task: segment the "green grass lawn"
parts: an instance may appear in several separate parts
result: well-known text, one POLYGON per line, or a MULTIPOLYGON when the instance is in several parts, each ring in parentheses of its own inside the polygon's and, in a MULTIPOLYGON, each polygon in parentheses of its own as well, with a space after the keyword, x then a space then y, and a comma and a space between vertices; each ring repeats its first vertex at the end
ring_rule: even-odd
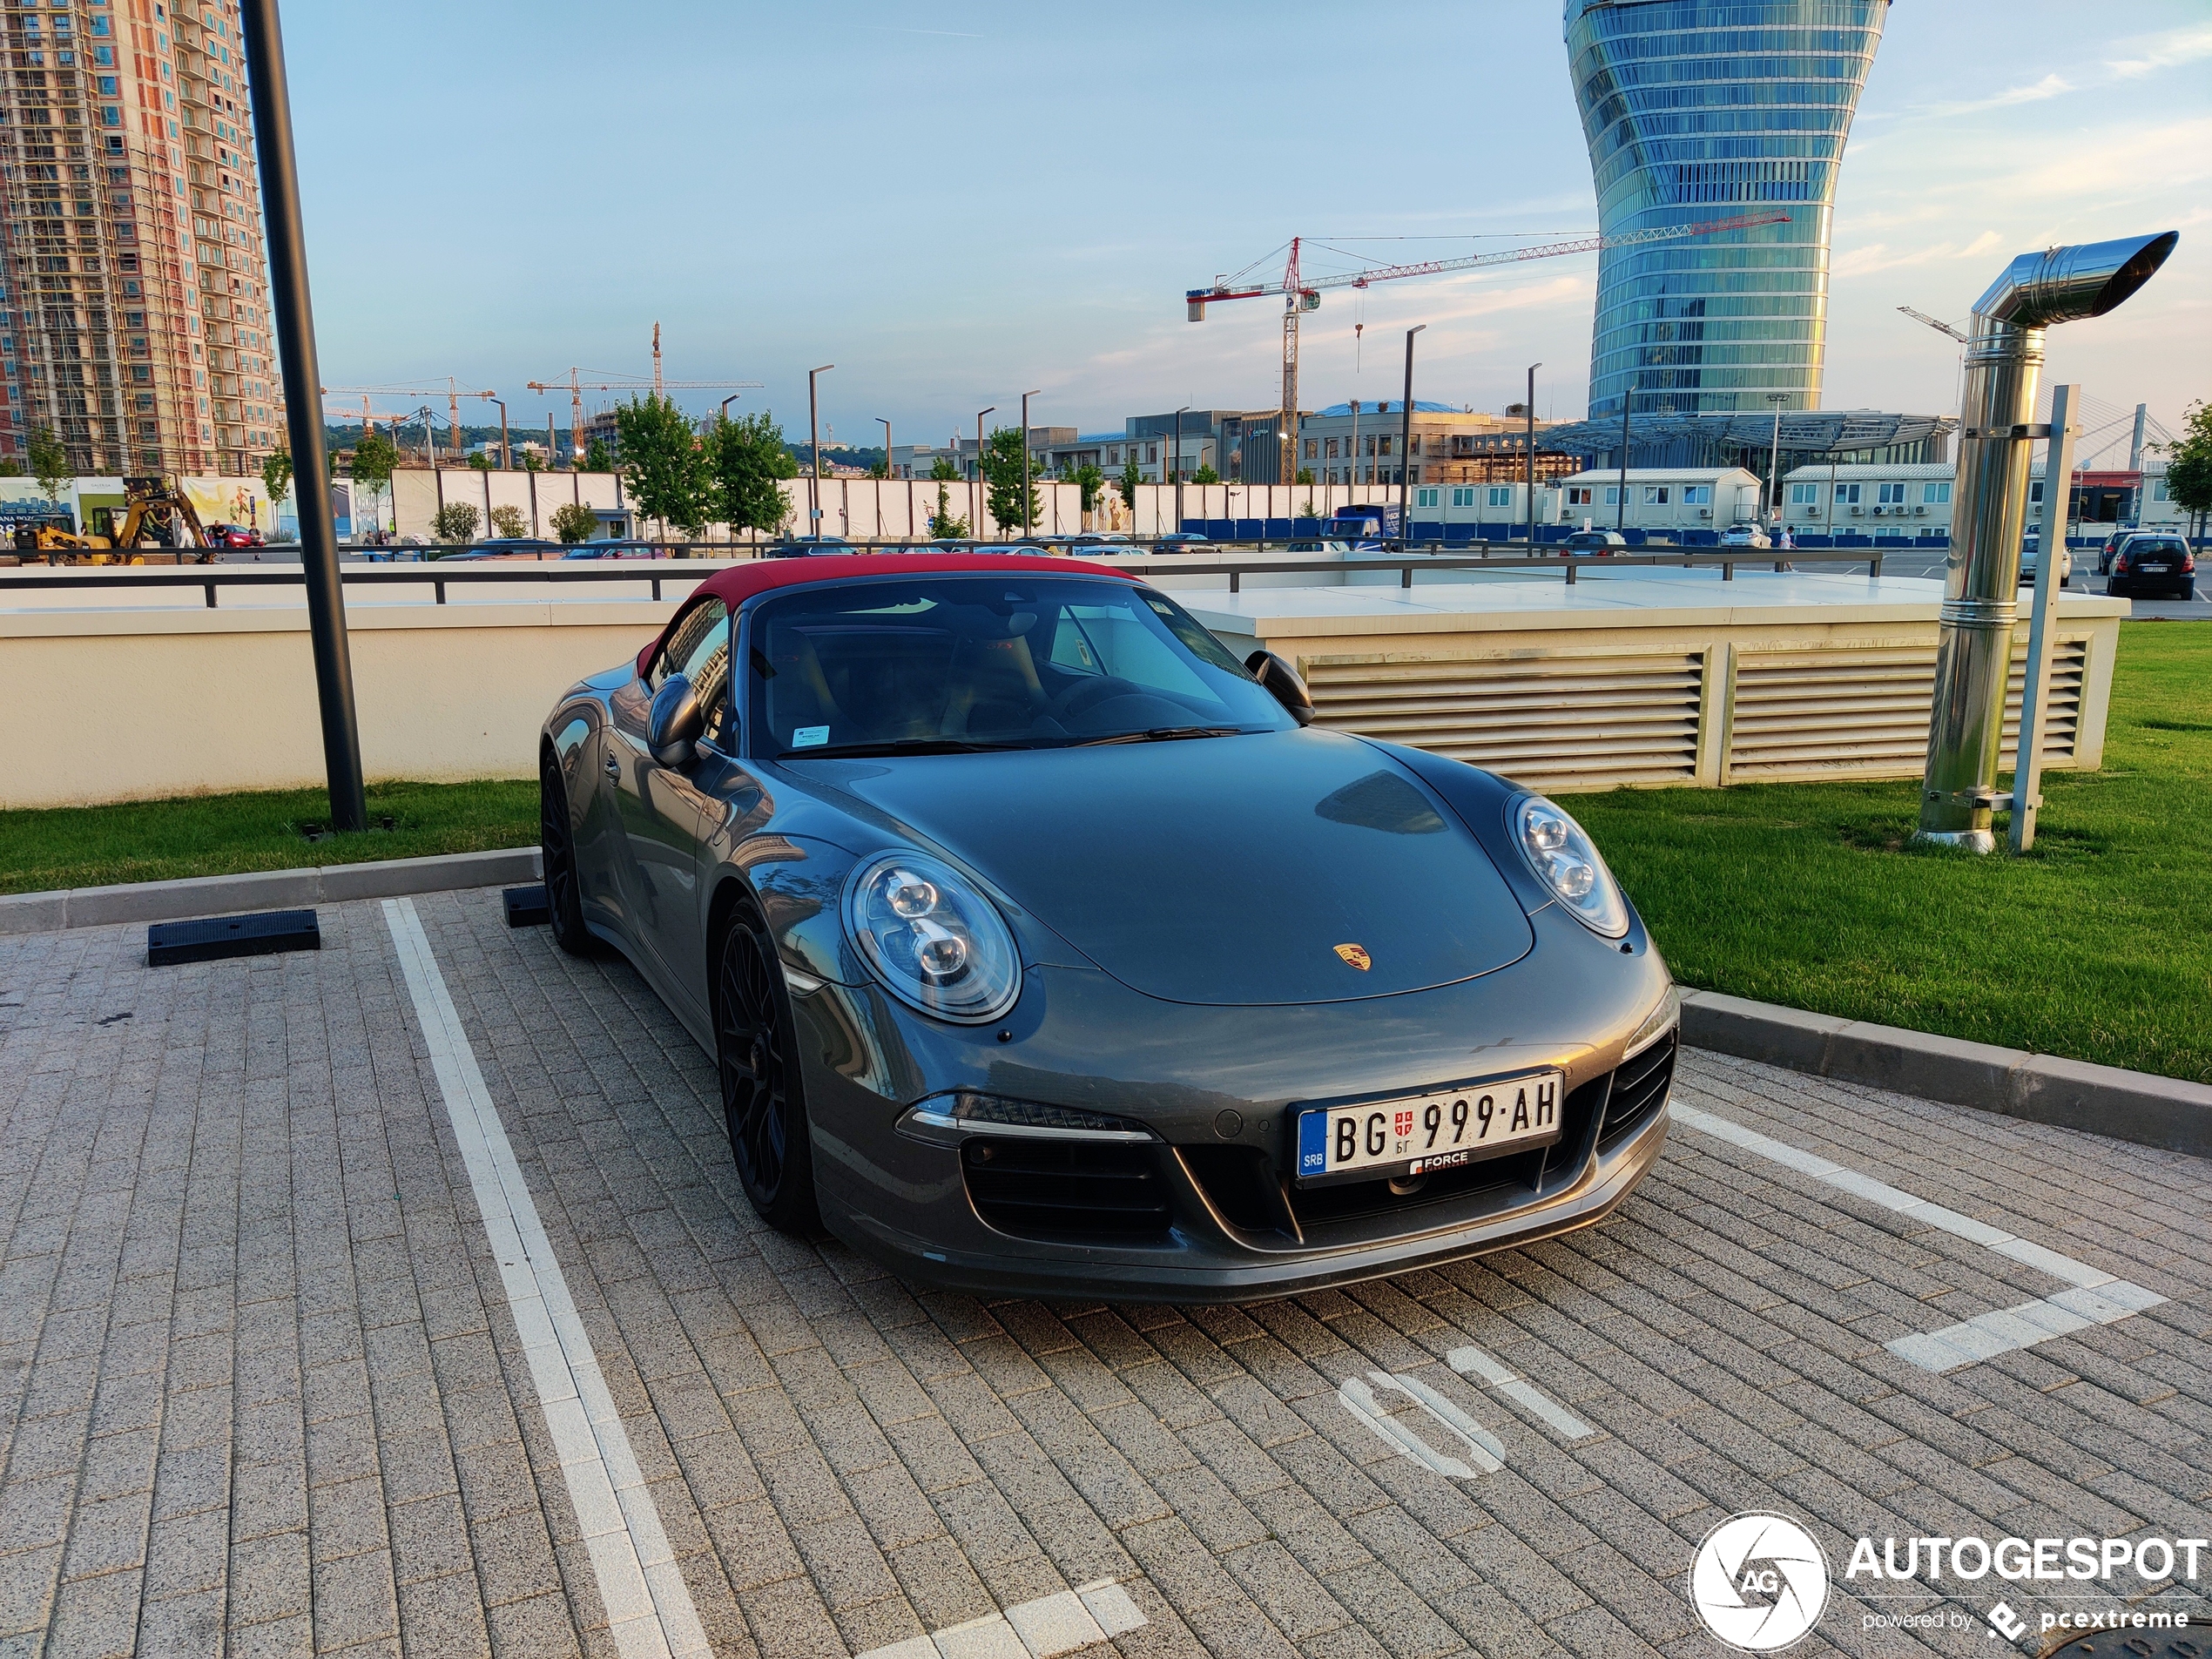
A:
POLYGON ((320 790, 245 792, 81 808, 0 812, 0 892, 23 892, 428 855, 530 845, 537 839, 538 785, 531 779, 445 785, 395 782, 372 786, 368 792, 370 822, 389 816, 395 827, 307 841, 301 826, 328 821, 328 796, 320 790))
POLYGON ((2140 622, 2123 625, 2102 771, 2046 772, 2036 848, 2024 859, 1915 849, 1905 843, 1916 819, 1916 784, 1746 785, 1723 790, 1622 791, 1569 798, 1645 917, 1678 979, 1690 985, 1818 1011, 2212 1082, 2212 626, 2140 622))

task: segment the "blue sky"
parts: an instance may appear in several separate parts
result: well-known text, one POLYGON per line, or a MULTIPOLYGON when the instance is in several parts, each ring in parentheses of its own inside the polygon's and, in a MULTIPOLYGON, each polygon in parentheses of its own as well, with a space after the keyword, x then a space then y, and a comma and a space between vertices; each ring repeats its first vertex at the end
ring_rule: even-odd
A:
MULTIPOLYGON (((448 374, 502 392, 518 428, 569 410, 524 388, 571 366, 644 374, 658 319, 671 378, 762 381, 736 408, 772 408, 792 434, 804 434, 806 368, 824 362, 823 417, 840 442, 941 439, 1033 387, 1032 420, 1093 429, 1174 405, 1269 408, 1280 397, 1275 308, 1258 300, 1186 324, 1180 293, 1298 235, 1376 238, 1374 251, 1429 259, 1593 230, 1595 212, 1554 0, 1407 0, 1395 6, 949 3, 809 6, 644 0, 627 5, 386 0, 377 6, 291 4, 285 18, 325 382, 441 385, 448 374)), ((2054 331, 2050 369, 2112 405, 2146 401, 2169 427, 2212 379, 2212 17, 2201 0, 1904 0, 1894 8, 1841 175, 1824 402, 1926 411, 1952 407, 1956 349, 1893 310, 1905 303, 1955 321, 2010 255, 2047 244, 2178 227, 2183 241, 2164 273, 2118 314, 2054 331)), ((1421 322, 1420 395, 1494 409, 1519 396, 1526 364, 1538 361, 1539 412, 1577 416, 1586 398, 1594 254, 1374 287, 1363 300, 1333 293, 1305 322, 1302 402, 1394 394, 1406 327, 1421 322)))

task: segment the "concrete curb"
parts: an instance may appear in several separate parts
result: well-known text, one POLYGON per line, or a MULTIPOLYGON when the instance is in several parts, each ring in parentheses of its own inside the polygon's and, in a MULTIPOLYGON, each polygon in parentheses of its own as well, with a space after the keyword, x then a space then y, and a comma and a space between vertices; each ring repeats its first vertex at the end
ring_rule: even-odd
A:
POLYGON ((0 935, 125 923, 147 923, 210 915, 495 885, 534 882, 540 879, 538 847, 527 847, 0 896, 0 935))
POLYGON ((1696 1047, 1802 1071, 2200 1157, 2212 1157, 2212 1086, 1772 1005, 1710 992, 1683 989, 1682 1041, 1696 1047))

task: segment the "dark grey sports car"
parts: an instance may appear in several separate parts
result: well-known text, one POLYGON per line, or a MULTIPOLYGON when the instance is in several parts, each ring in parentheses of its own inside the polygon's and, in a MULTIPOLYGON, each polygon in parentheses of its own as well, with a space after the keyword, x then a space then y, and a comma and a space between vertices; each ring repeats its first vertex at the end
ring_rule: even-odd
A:
POLYGON ((1398 1271, 1588 1225, 1616 1206, 1659 1152, 1674 1061, 1677 1002, 1659 954, 1594 847, 1558 806, 1487 772, 1427 753, 1318 728, 1296 672, 1264 651, 1242 666, 1167 596, 1116 572, 1063 559, 930 555, 762 562, 712 577, 638 658, 573 687, 543 725, 543 863, 556 938, 570 952, 618 948, 716 1057, 735 1164, 755 1209, 779 1228, 828 1230, 916 1280, 980 1290, 1188 1301, 1252 1298, 1398 1271))

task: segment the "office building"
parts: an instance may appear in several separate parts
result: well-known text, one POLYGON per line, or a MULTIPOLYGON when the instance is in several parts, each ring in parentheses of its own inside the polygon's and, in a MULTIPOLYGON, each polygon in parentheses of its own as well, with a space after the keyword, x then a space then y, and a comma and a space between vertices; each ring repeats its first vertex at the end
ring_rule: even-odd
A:
POLYGON ((1601 257, 1593 338, 1589 412, 1593 419, 1630 414, 1763 413, 1775 393, 1786 410, 1820 407, 1831 217, 1838 173, 1853 112, 1883 30, 1888 0, 1747 0, 1723 8, 1693 0, 1566 0, 1565 27, 1570 74, 1589 150, 1603 233, 1694 224, 1771 208, 1790 215, 1784 224, 1606 251, 1601 257))
MULTIPOLYGON (((1408 435, 1402 400, 1383 399, 1367 402, 1335 404, 1301 418, 1299 468, 1312 472, 1315 482, 1358 484, 1513 482, 1525 475, 1527 426, 1524 417, 1482 412, 1444 402, 1416 399, 1408 435)), ((1538 420, 1536 474, 1540 482, 1575 469, 1576 459, 1551 452, 1543 437, 1550 423, 1538 420)))
POLYGON ((78 474, 166 472, 250 475, 281 439, 282 404, 269 330, 266 268, 238 23, 232 0, 207 0, 183 13, 150 0, 5 0, 6 74, 0 100, 0 456, 23 460, 34 431, 51 428, 78 474))

